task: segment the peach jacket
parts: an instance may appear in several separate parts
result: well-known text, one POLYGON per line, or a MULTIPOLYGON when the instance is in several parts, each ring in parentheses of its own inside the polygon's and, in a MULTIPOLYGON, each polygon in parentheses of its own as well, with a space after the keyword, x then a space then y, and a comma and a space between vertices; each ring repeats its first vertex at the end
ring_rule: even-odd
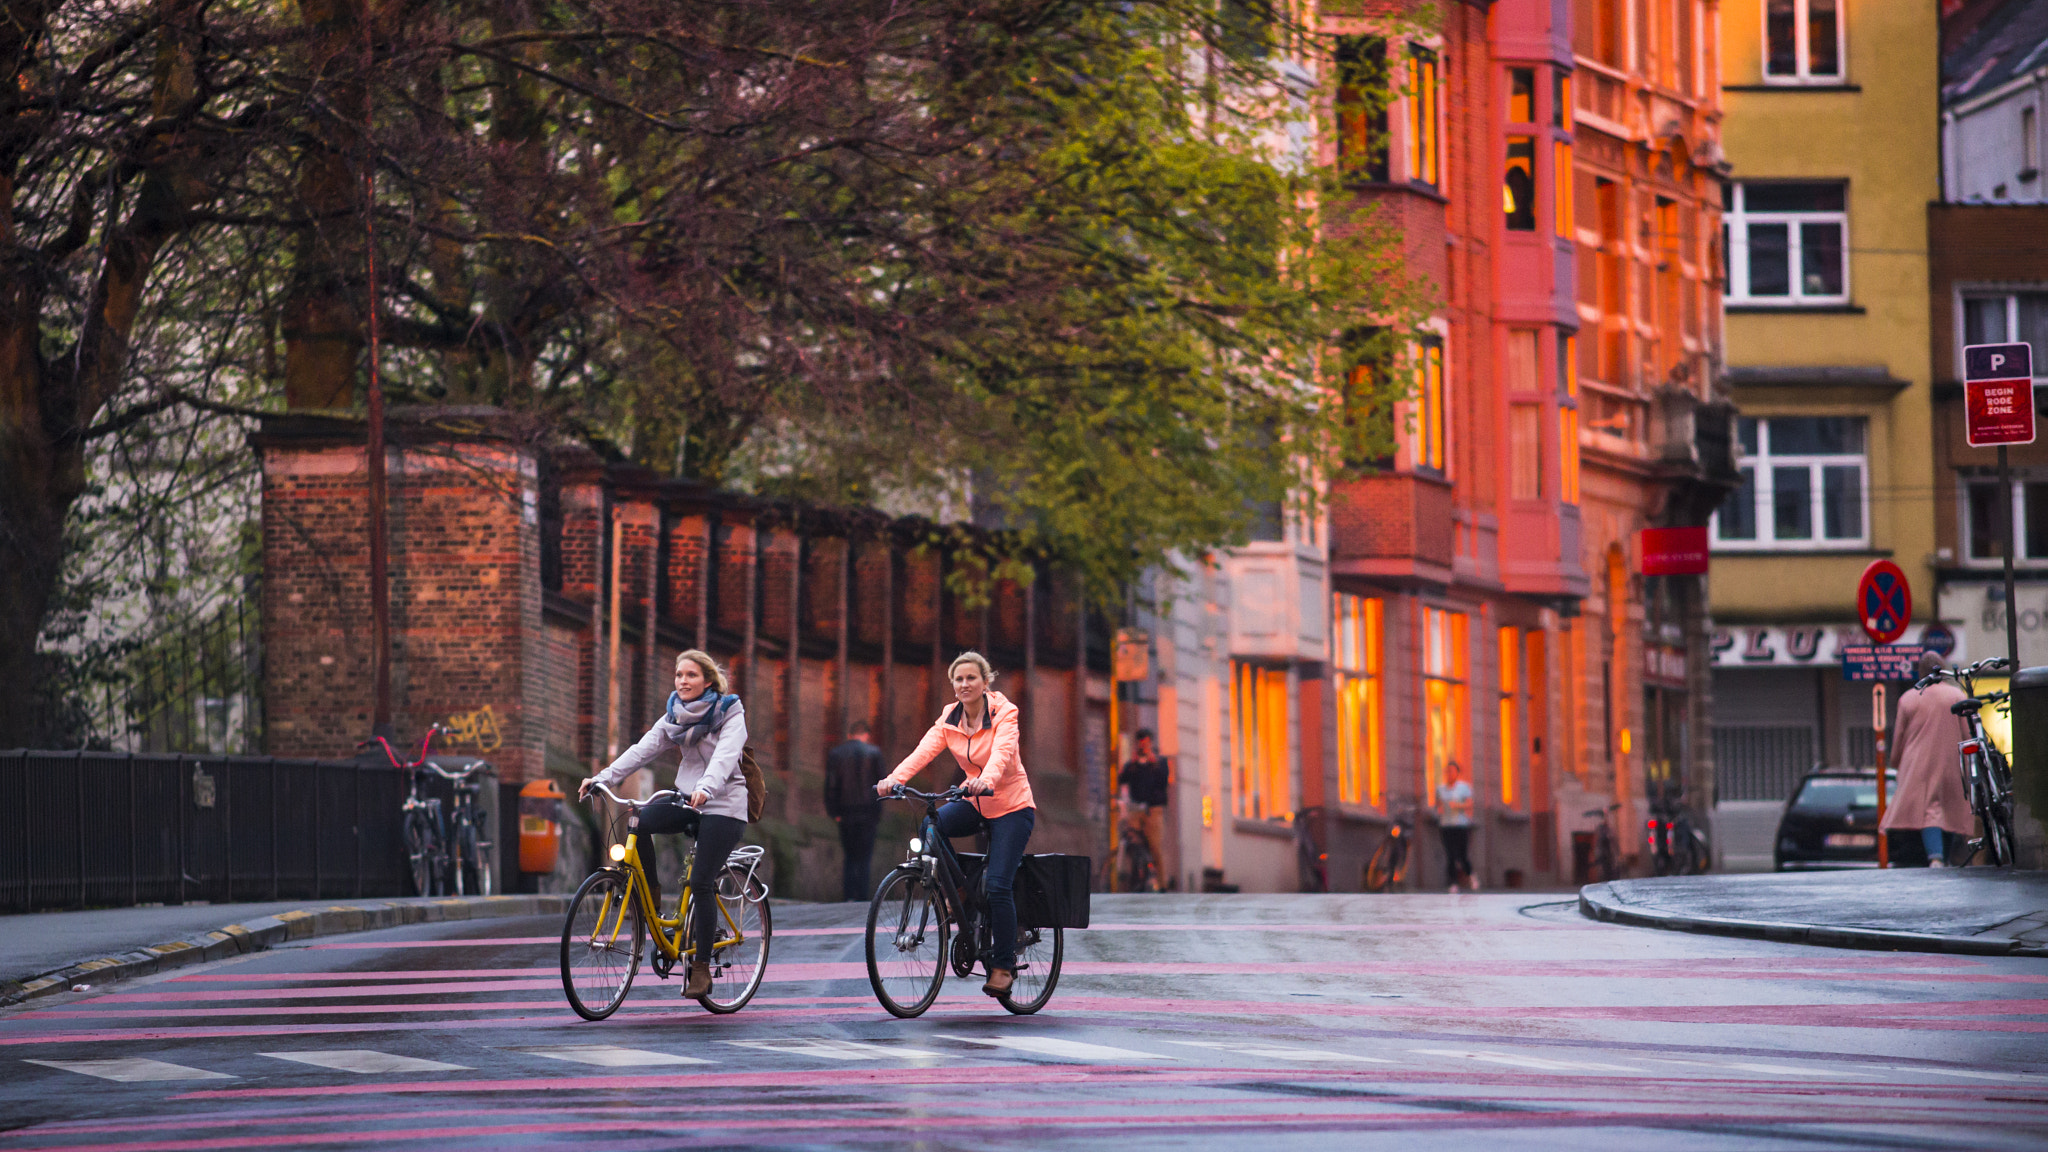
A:
POLYGON ((1019 757, 1019 709, 1000 692, 987 692, 988 715, 983 726, 971 732, 964 727, 964 706, 956 702, 940 714, 915 749, 885 779, 891 785, 906 784, 943 751, 950 751, 967 777, 994 785, 992 795, 975 799, 982 817, 991 819, 1035 805, 1025 768, 1019 757))

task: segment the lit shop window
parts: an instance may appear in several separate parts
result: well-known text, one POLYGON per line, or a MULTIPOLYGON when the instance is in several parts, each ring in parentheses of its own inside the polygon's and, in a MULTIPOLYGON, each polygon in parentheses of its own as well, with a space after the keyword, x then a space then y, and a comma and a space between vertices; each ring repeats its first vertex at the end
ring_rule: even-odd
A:
POLYGON ((1767 83, 1841 83, 1844 52, 1844 29, 1838 0, 1766 0, 1764 12, 1766 47, 1765 76, 1767 83))
POLYGON ((1467 730, 1467 615, 1437 608, 1423 608, 1424 637, 1425 795, 1434 807, 1437 787, 1446 780, 1448 766, 1453 760, 1469 769, 1467 730))
POLYGON ((1440 115, 1439 60, 1435 51, 1417 46, 1410 46, 1406 90, 1407 132, 1407 179, 1434 188, 1440 183, 1440 115))
POLYGON ((1285 820, 1291 816, 1292 802, 1288 764, 1288 692, 1286 671, 1233 660, 1234 749, 1237 768, 1238 815, 1246 818, 1285 820))
POLYGON ((1338 790, 1341 803, 1377 806, 1384 804, 1382 676, 1383 600, 1338 593, 1333 596, 1332 664, 1335 670, 1338 711, 1338 790))
POLYGON ((1733 304, 1798 305, 1846 303, 1848 298, 1846 185, 1838 182, 1820 183, 1752 183, 1728 185, 1724 201, 1724 243, 1730 260, 1726 301, 1733 304))
POLYGON ((1865 420, 1851 417, 1779 417, 1767 419, 1738 418, 1739 484, 1713 516, 1716 547, 1735 549, 1782 549, 1846 547, 1867 543, 1865 420))
POLYGON ((1516 723, 1519 709, 1526 699, 1526 692, 1519 681, 1518 673, 1522 658, 1522 632, 1516 627, 1501 627, 1498 631, 1499 674, 1498 678, 1500 759, 1500 795, 1503 806, 1512 807, 1518 802, 1517 776, 1520 769, 1520 741, 1516 723))

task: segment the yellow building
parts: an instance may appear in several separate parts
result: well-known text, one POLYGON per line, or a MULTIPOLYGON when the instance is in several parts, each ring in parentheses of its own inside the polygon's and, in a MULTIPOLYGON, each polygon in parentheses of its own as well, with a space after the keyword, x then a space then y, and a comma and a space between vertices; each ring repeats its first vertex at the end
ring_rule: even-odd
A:
POLYGON ((1927 205, 1939 197, 1937 0, 1724 0, 1721 6, 1725 154, 1732 168, 1723 201, 1727 377, 1738 409, 1744 485, 1716 512, 1710 593, 1716 622, 1714 733, 1724 843, 1731 867, 1769 865, 1770 831, 1744 844, 1743 802, 1772 813, 1800 773, 1813 765, 1870 765, 1873 748, 1867 692, 1842 683, 1836 651, 1841 643, 1864 643, 1851 604, 1858 577, 1872 560, 1888 556, 1906 571, 1916 601, 1909 642, 1933 616, 1935 547, 1930 416, 1927 205))

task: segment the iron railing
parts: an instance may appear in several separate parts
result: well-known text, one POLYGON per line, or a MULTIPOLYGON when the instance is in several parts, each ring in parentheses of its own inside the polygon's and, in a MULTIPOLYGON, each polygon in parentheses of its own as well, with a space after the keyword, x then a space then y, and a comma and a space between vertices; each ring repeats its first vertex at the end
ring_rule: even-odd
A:
MULTIPOLYGON (((398 896, 410 894, 400 827, 406 774, 385 762, 120 753, 13 750, 0 755, 0 912, 165 903, 398 896)), ((434 794, 448 789, 434 778, 434 794)))

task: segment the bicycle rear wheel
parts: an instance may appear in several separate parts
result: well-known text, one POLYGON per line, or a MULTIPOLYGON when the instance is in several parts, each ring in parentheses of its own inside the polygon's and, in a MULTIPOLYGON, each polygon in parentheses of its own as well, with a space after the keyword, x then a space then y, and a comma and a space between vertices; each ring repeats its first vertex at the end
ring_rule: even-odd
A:
POLYGON ((1366 885, 1369 892, 1379 893, 1399 884, 1405 875, 1406 838, 1389 836, 1378 847, 1368 863, 1366 871, 1366 885))
POLYGON ((707 1010, 724 1015, 738 1011, 754 996, 763 978, 771 946, 772 920, 766 892, 758 883, 750 884, 746 870, 729 867, 721 876, 716 895, 722 911, 715 929, 721 941, 736 941, 714 947, 711 993, 697 999, 707 1010), (731 932, 735 924, 738 929, 737 941, 731 932))
POLYGON ((469 892, 486 897, 493 894, 493 872, 492 845, 481 837, 475 823, 464 821, 456 834, 454 873, 456 896, 469 892))
POLYGON ((434 896, 433 838, 430 825, 424 813, 416 809, 406 814, 403 827, 403 838, 408 860, 408 874, 413 896, 434 896))
POLYGON ((884 1009, 902 1019, 920 1015, 936 1000, 944 980, 947 963, 948 924, 938 892, 917 869, 897 868, 884 879, 871 903, 866 936, 866 956, 871 985, 884 1009))
POLYGON ((572 1008, 586 1020, 600 1020, 612 1014, 627 997, 645 949, 645 926, 625 875, 608 869, 589 876, 572 899, 561 939, 561 970, 565 992, 572 1008))
POLYGON ((1011 990, 997 999, 1012 1014, 1027 1015, 1035 1013, 1049 1001, 1057 984, 1063 957, 1063 928, 1019 928, 1018 933, 1017 961, 1011 990))

